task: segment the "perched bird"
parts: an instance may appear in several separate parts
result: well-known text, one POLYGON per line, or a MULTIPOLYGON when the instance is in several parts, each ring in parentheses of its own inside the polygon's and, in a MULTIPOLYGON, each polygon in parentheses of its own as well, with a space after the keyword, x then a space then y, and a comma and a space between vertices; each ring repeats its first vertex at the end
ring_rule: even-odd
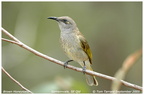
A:
MULTIPOLYGON (((70 59, 70 60, 66 61, 64 67, 65 65, 65 68, 69 61, 74 61, 78 63, 83 67, 83 71, 85 71, 87 69, 93 71, 92 67, 91 69, 92 59, 92 54, 89 46, 88 43, 82 34, 77 27, 77 26, 74 20, 71 18, 67 16, 63 16, 61 17, 48 17, 48 19, 51 19, 57 21, 60 29, 61 31, 60 39, 62 47, 64 50, 66 54, 70 59)), ((88 85, 93 86, 93 85, 96 86, 98 85, 98 83, 95 77, 96 76, 93 76, 85 74, 86 76, 86 80, 88 84, 88 85)))

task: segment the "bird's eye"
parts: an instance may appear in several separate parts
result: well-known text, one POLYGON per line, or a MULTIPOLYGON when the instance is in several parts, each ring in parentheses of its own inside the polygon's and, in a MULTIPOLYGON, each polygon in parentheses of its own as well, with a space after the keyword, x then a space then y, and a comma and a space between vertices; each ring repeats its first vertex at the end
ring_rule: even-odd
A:
POLYGON ((70 24, 70 22, 68 20, 64 19, 63 18, 63 22, 66 24, 70 24))

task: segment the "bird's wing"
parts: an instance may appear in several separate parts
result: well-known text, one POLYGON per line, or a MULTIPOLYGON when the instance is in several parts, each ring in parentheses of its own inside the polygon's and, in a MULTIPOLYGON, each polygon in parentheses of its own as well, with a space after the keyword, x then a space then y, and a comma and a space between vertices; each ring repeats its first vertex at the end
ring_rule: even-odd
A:
POLYGON ((80 42, 81 46, 84 51, 88 56, 90 62, 92 65, 92 54, 89 46, 87 41, 86 40, 83 36, 79 35, 80 42))

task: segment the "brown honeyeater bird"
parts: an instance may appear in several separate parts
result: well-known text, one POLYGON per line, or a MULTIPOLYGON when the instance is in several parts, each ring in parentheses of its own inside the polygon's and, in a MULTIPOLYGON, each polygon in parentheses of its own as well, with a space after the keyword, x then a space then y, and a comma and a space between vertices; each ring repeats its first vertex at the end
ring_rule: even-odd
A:
MULTIPOLYGON (((66 54, 66 55, 71 59, 64 63, 65 68, 69 61, 74 61, 78 63, 83 67, 83 71, 85 71, 87 69, 93 71, 92 67, 91 69, 92 61, 92 54, 89 46, 88 43, 85 38, 82 34, 77 27, 77 26, 74 20, 71 18, 67 16, 64 16, 60 17, 48 17, 48 19, 51 19, 57 21, 60 29, 61 31, 60 36, 60 40, 62 47, 66 54)), ((98 83, 95 77, 96 76, 93 76, 85 74, 87 83, 89 84, 87 85, 94 86, 92 85, 97 86, 98 84, 98 83)))

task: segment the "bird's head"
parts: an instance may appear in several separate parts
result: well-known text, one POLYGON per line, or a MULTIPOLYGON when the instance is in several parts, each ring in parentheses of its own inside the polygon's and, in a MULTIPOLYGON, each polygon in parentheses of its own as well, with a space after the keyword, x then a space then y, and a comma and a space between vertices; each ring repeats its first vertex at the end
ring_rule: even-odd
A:
POLYGON ((51 19, 57 21, 61 30, 61 31, 72 30, 76 29, 76 27, 77 29, 76 24, 73 19, 67 16, 64 16, 60 17, 48 17, 48 19, 51 19))

